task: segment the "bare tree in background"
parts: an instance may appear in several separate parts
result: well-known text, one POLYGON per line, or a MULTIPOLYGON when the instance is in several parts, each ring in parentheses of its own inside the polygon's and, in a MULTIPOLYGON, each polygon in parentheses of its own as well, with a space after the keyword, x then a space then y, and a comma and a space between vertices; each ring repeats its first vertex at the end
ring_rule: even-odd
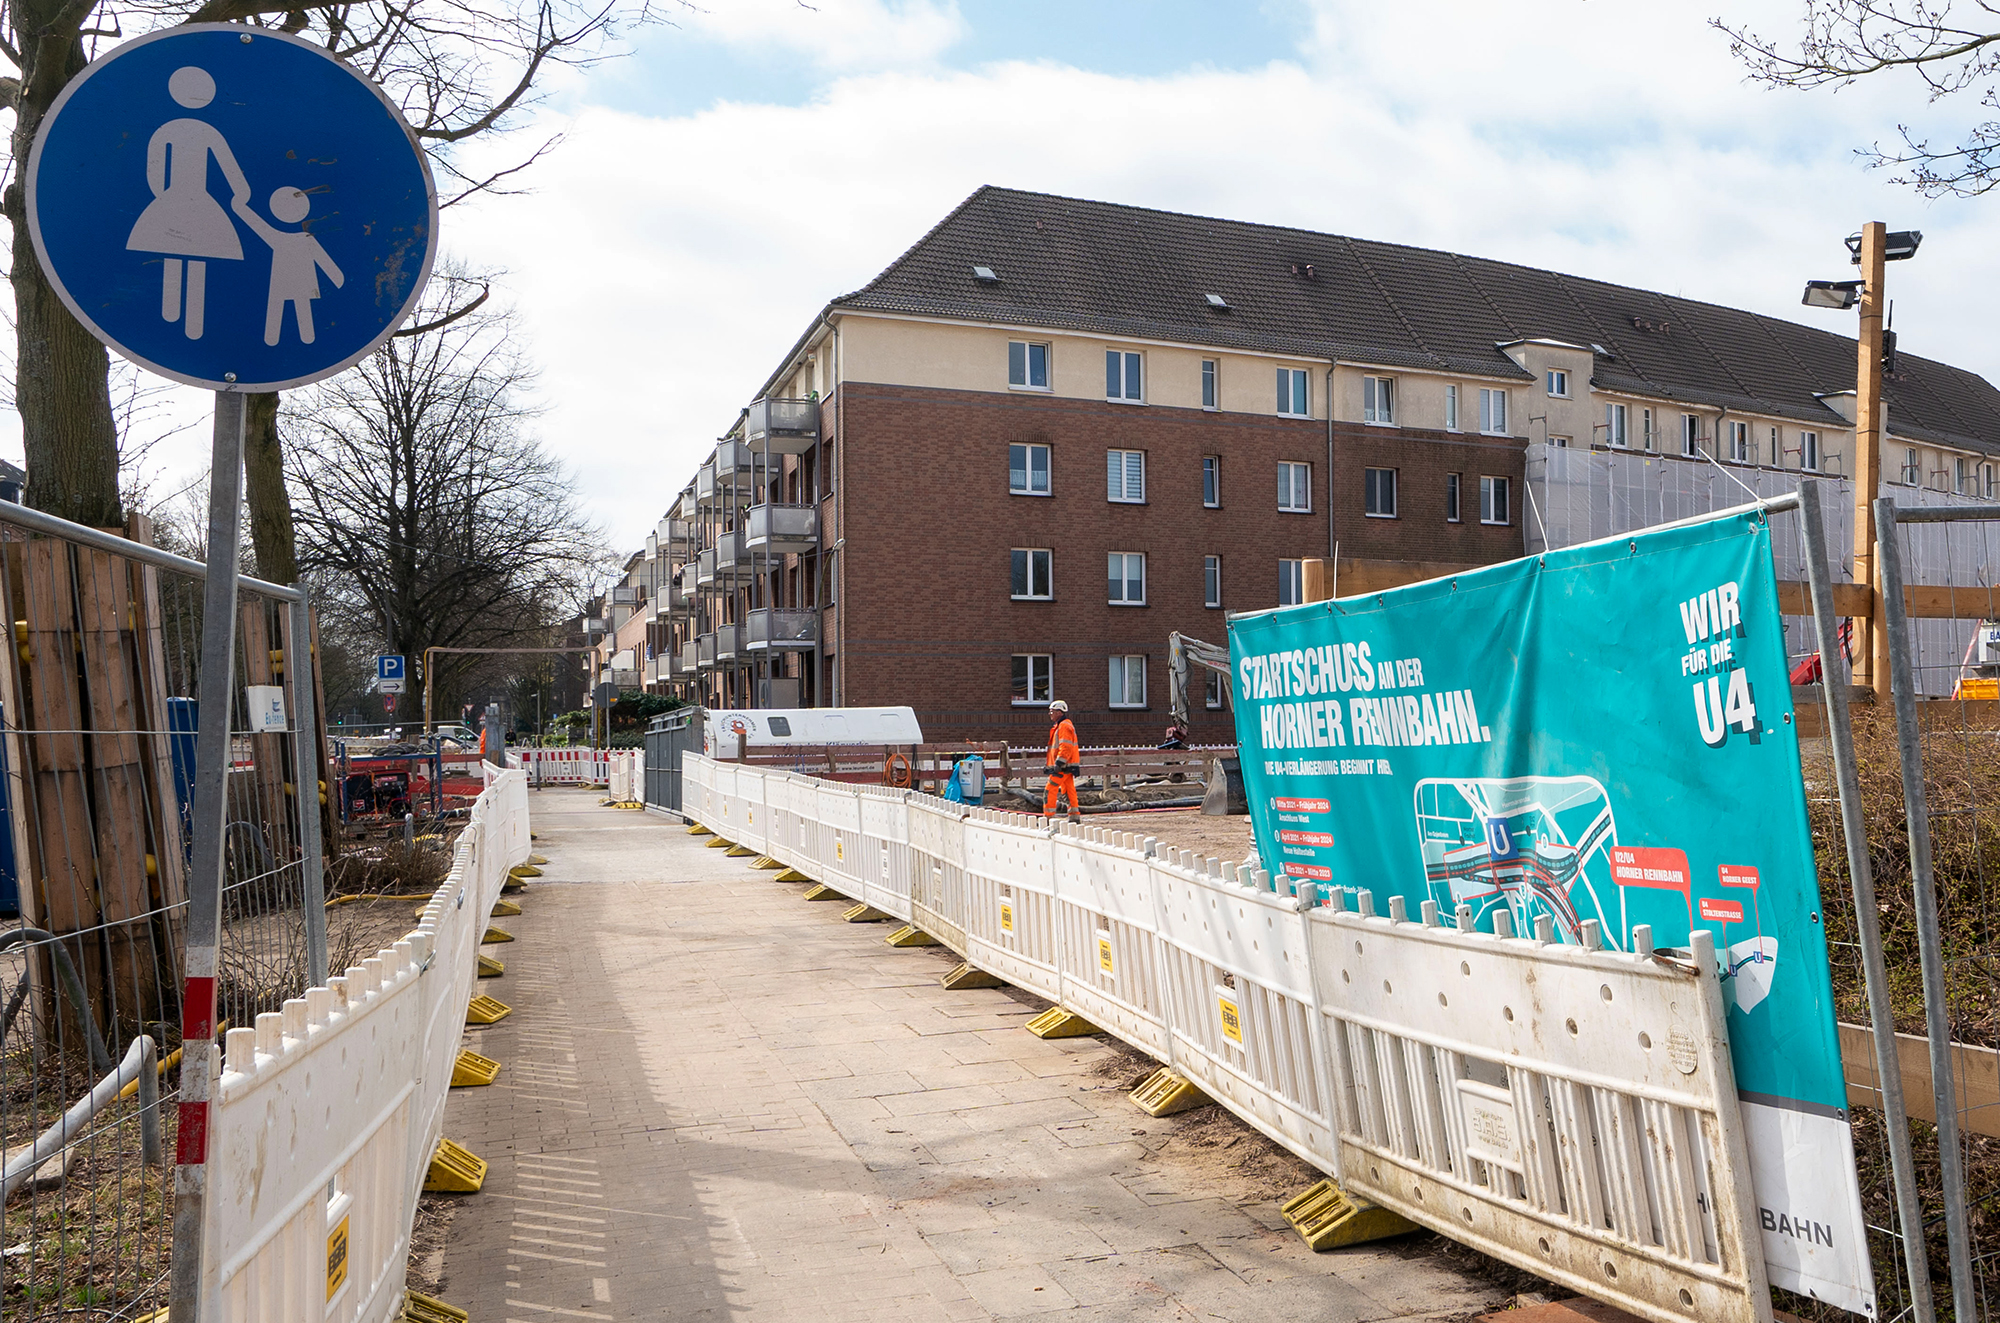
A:
MULTIPOLYGON (((280 421, 303 571, 318 581, 323 636, 356 652, 379 648, 411 657, 413 674, 426 647, 533 646, 549 641, 609 562, 601 534, 580 514, 566 471, 526 429, 532 416, 518 398, 533 377, 513 346, 510 314, 483 309, 414 336, 395 339, 356 368, 326 383, 287 395, 280 421)), ((508 676, 533 662, 442 656, 434 667, 438 713, 454 715, 470 683, 508 676)), ((447 275, 436 278, 416 319, 425 324, 464 302, 469 280, 447 275)), ((396 709, 403 720, 420 711, 421 696, 412 691, 396 709)))
POLYGON ((2000 184, 2000 71, 2000 4, 1981 0, 1805 0, 1801 33, 1795 41, 1771 39, 1718 18, 1710 23, 1731 38, 1732 52, 1746 64, 1754 80, 1770 87, 1803 89, 1845 85, 1864 77, 1905 72, 1920 80, 1927 103, 1975 101, 1979 118, 1952 142, 1939 142, 1903 123, 1897 125, 1900 146, 1872 145, 1861 152, 1874 166, 1900 169, 1896 182, 1909 184, 1925 196, 1982 194, 2000 184))
MULTIPOLYGON (((653 18, 652 0, 372 0, 366 3, 329 3, 324 0, 0 0, 0 56, 14 72, 0 75, 0 106, 13 111, 10 171, 0 207, 12 230, 10 278, 16 315, 15 401, 22 419, 31 504, 94 527, 121 523, 117 430, 106 351, 68 312, 41 271, 29 237, 19 170, 52 103, 89 60, 118 40, 189 22, 236 22, 270 27, 314 41, 377 81, 403 109, 438 174, 444 206, 481 191, 504 190, 509 179, 551 147, 553 139, 526 145, 498 166, 475 173, 460 167, 460 145, 513 128, 551 66, 587 64, 605 56, 617 31, 653 18)), ((274 441, 275 400, 251 410, 263 428, 246 448, 252 465, 253 531, 260 531, 260 570, 289 583, 283 540, 274 531, 289 520, 264 507, 282 493, 274 441)))

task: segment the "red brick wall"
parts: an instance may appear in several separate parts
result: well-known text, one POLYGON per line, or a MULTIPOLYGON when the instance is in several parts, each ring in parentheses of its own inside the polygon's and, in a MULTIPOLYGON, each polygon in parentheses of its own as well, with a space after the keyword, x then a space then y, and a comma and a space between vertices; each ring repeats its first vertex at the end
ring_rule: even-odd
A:
MULTIPOLYGON (((1173 629, 1217 644, 1226 643, 1225 612, 1203 606, 1203 557, 1223 556, 1223 605, 1230 612, 1277 606, 1279 559, 1325 557, 1329 540, 1326 498, 1327 436, 1325 422, 1029 396, 848 383, 839 399, 845 510, 845 701, 851 705, 906 704, 916 707, 928 738, 1003 737, 1035 745, 1047 736, 1043 710, 1010 706, 1010 657, 1017 653, 1051 653, 1056 696, 1068 701, 1085 745, 1157 743, 1169 720, 1167 636, 1173 629), (1018 546, 1053 549, 1053 602, 1010 601, 1010 550, 1018 546), (1008 445, 1018 441, 1051 446, 1051 497, 1014 496, 1008 492, 1008 445), (1113 550, 1147 553, 1147 606, 1123 608, 1107 602, 1106 557, 1113 550), (1106 449, 1147 452, 1147 504, 1114 504, 1106 500, 1106 449), (1108 657, 1128 652, 1147 655, 1147 707, 1138 711, 1109 708, 1108 657), (1282 460, 1312 464, 1313 513, 1278 512, 1275 466, 1282 460), (1221 455, 1221 508, 1202 505, 1202 456, 1221 455)), ((1336 433, 1335 531, 1342 556, 1491 562, 1521 554, 1520 528, 1478 525, 1478 475, 1509 475, 1518 507, 1523 459, 1521 444, 1340 424, 1336 433), (1402 516, 1392 520, 1363 518, 1362 471, 1370 463, 1400 469, 1402 516), (1444 522, 1443 473, 1467 474, 1463 523, 1444 522)), ((1196 741, 1233 741, 1227 714, 1203 709, 1199 669, 1190 678, 1196 741)))

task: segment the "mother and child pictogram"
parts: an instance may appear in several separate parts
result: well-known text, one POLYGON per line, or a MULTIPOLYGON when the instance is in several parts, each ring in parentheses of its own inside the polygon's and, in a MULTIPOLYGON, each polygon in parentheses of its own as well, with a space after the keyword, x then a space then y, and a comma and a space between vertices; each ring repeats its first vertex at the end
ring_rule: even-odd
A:
MULTIPOLYGON (((339 288, 345 276, 317 239, 302 226, 312 207, 307 189, 282 184, 265 203, 275 224, 261 216, 250 203, 252 189, 222 133, 204 120, 184 116, 164 123, 152 134, 147 151, 146 178, 153 197, 134 225, 125 245, 129 251, 162 255, 161 316, 167 322, 181 321, 188 340, 199 340, 204 332, 207 266, 210 261, 243 261, 244 251, 236 225, 209 189, 210 156, 231 189, 230 211, 271 249, 271 261, 263 339, 271 347, 280 343, 285 307, 291 305, 299 341, 310 345, 315 339, 312 302, 320 297, 319 272, 339 288)), ((213 101, 217 87, 209 72, 186 65, 168 77, 168 94, 183 108, 200 111, 213 101)))

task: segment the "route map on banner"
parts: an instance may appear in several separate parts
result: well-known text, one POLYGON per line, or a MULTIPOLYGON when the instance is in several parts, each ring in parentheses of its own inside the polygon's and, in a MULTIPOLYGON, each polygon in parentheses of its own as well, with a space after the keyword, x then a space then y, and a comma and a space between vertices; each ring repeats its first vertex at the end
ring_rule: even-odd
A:
POLYGON ((1378 914, 1392 895, 1435 902, 1445 916, 1468 904, 1484 932, 1503 907, 1524 935, 1546 914, 1561 941, 1577 943, 1583 922, 1597 920, 1606 946, 1627 951, 1635 925, 1650 925, 1657 948, 1683 947, 1697 927, 1714 932, 1770 1281, 1871 1317, 1875 1308, 1766 514, 1759 511, 1569 548, 1379 594, 1285 608, 1233 619, 1229 635, 1243 776, 1260 856, 1273 874, 1374 894, 1378 914))

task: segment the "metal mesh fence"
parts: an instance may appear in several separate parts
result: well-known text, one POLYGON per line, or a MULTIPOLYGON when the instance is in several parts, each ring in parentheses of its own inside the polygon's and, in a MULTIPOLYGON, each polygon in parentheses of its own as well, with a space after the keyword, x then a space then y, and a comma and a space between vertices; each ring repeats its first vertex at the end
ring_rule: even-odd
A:
MULTIPOLYGON (((0 658, 0 1006, 0 1143, 16 1159, 98 1083, 140 1034, 157 1042, 167 1153, 172 1151, 184 915, 187 901, 202 607, 200 566, 156 553, 120 554, 83 529, 64 537, 21 525, 32 513, 0 510, 0 593, 14 644, 0 658)), ((319 894, 318 775, 300 786, 297 739, 316 720, 310 666, 292 676, 293 659, 310 655, 291 638, 303 616, 295 601, 245 581, 235 627, 236 665, 217 1016, 244 1027, 308 986, 308 894, 319 894)), ((163 1306, 171 1251, 172 1169, 144 1161, 137 1085, 64 1136, 60 1149, 17 1183, 0 1219, 0 1310, 12 1321, 134 1319, 163 1306)), ((323 912, 312 933, 323 944, 323 912)))

